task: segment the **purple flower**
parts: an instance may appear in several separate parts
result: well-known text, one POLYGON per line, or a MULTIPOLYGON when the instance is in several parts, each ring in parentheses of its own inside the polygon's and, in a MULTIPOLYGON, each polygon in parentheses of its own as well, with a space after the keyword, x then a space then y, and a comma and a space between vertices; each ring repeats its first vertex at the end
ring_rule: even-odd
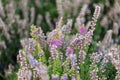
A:
POLYGON ((52 80, 59 80, 59 79, 58 75, 56 75, 52 74, 52 80))
POLYGON ((39 62, 35 59, 34 58, 31 54, 28 54, 28 58, 29 64, 33 67, 35 67, 38 63, 39 62))
POLYGON ((68 75, 66 74, 64 74, 61 78, 60 80, 68 80, 68 75))
POLYGON ((87 33, 87 29, 83 26, 80 26, 80 34, 85 35, 87 33))
POLYGON ((101 54, 99 53, 94 53, 92 54, 91 54, 90 58, 96 62, 96 63, 100 62, 103 56, 102 52, 101 54))
POLYGON ((57 46, 53 45, 50 47, 50 49, 51 55, 53 59, 57 58, 58 56, 58 54, 56 50, 57 46))
POLYGON ((74 53, 74 49, 73 49, 69 47, 66 49, 66 56, 67 56, 74 53))
POLYGON ((70 54, 69 58, 71 62, 72 65, 76 65, 77 60, 76 55, 77 54, 70 54))
POLYGON ((80 50, 79 55, 79 61, 82 65, 83 64, 86 57, 86 52, 82 50, 80 50))
POLYGON ((70 54, 68 57, 69 61, 70 59, 71 67, 76 71, 78 71, 77 61, 77 57, 76 54, 70 54))
POLYGON ((27 42, 26 40, 26 46, 25 47, 28 52, 30 52, 34 51, 35 45, 35 43, 33 39, 31 38, 29 38, 27 42))
POLYGON ((50 40, 49 44, 51 45, 49 46, 56 45, 57 47, 61 47, 62 45, 62 41, 60 40, 50 40))

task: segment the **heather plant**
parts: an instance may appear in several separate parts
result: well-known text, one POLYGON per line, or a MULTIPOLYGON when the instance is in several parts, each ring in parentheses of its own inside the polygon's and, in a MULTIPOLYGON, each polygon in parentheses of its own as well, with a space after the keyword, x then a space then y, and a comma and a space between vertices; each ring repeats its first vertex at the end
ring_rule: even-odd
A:
POLYGON ((116 55, 119 55, 119 47, 118 43, 120 43, 120 38, 119 34, 120 26, 119 27, 120 22, 119 18, 120 12, 119 8, 120 6, 120 0, 101 0, 99 1, 91 0, 36 0, 0 0, 0 58, 0 75, 3 79, 12 80, 17 80, 16 72, 20 80, 24 78, 36 80, 37 79, 47 80, 50 79, 55 79, 67 80, 71 79, 76 80, 82 79, 83 80, 115 80, 113 79, 119 80, 119 57, 116 55), (94 13, 98 14, 93 16, 93 22, 89 21, 91 17, 93 11, 92 7, 97 5, 95 4, 99 4, 101 8, 101 15, 96 24, 97 19, 99 14, 99 10, 94 13), (19 67, 16 63, 16 56, 18 53, 18 49, 22 47, 24 48, 19 51, 19 54, 17 60, 20 65, 19 67), (25 38, 29 36, 29 26, 34 23, 38 28, 33 25, 30 29, 30 34, 31 38, 25 38), (65 16, 59 20, 57 24, 56 24, 58 17, 65 16), (1 74, 4 70, 5 77, 1 74), (52 30, 51 32, 46 34, 48 30, 52 30), (8 65, 8 71, 6 69, 8 65), (20 68, 18 72, 17 71, 18 68, 20 68), (7 64, 11 63, 10 65, 7 64), (56 25, 56 27, 53 26, 56 25), (94 31, 94 36, 93 34, 94 31), (56 1, 56 5, 55 2, 56 1))
MULTIPOLYGON (((23 43, 21 43, 23 47, 24 48, 19 51, 19 55, 17 56, 17 60, 20 65, 20 68, 17 73, 18 79, 19 80, 32 80, 30 79, 37 80, 60 80, 83 80, 93 80, 95 79, 91 77, 94 76, 98 75, 89 75, 89 68, 93 67, 94 66, 88 67, 90 66, 87 66, 88 61, 84 61, 86 60, 86 56, 88 56, 88 52, 87 54, 88 48, 89 46, 92 41, 93 31, 94 33, 96 23, 99 15, 100 13, 100 7, 96 5, 95 10, 93 17, 93 21, 91 23, 90 29, 87 30, 85 26, 84 25, 80 25, 78 33, 71 35, 70 35, 72 28, 71 22, 70 24, 62 27, 63 20, 62 16, 56 25, 56 28, 47 34, 47 36, 46 37, 39 26, 39 28, 35 28, 37 27, 33 25, 32 24, 30 32, 31 38, 28 38, 21 41, 23 43), (88 70, 88 72, 84 72, 88 70)), ((97 79, 98 77, 94 78, 97 79)))
POLYGON ((102 41, 97 42, 93 46, 93 39, 92 39, 98 17, 100 13, 100 7, 96 5, 94 14, 91 23, 90 27, 87 29, 84 25, 80 25, 78 33, 72 33, 72 20, 70 19, 69 18, 67 24, 63 25, 63 18, 62 16, 58 22, 57 21, 56 27, 55 29, 45 35, 40 27, 37 28, 36 26, 32 25, 30 29, 30 33, 31 37, 23 40, 21 42, 23 49, 19 50, 19 55, 17 56, 17 60, 20 65, 20 67, 17 73, 17 76, 18 80, 25 80, 23 79, 30 80, 79 80, 118 80, 120 79, 119 74, 120 76, 119 69, 119 57, 120 51, 119 53, 120 46, 115 43, 117 42, 113 42, 112 36, 113 30, 108 30, 102 41), (92 51, 91 51, 91 47, 95 47, 97 49, 92 51))

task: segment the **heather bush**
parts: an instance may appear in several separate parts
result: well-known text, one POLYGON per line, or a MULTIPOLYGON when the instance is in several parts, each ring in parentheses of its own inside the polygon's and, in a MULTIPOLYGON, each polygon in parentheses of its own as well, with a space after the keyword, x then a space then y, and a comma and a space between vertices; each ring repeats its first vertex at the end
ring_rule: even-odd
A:
POLYGON ((0 80, 40 80, 119 80, 119 66, 119 58, 120 50, 119 52, 120 46, 119 47, 120 40, 120 19, 119 21, 120 15, 120 0, 102 0, 98 1, 92 0, 0 0, 0 80), (96 6, 95 12, 93 11, 96 6), (91 17, 93 13, 93 19, 91 17), (18 64, 15 63, 18 62, 18 64), (100 17, 99 15, 100 12, 100 17))
POLYGON ((111 30, 109 31, 108 32, 105 37, 107 41, 107 42, 103 40, 103 42, 99 42, 97 46, 98 48, 98 50, 94 53, 90 54, 89 52, 89 48, 90 44, 92 41, 93 33, 95 29, 96 22, 98 18, 100 11, 100 7, 96 6, 96 8, 93 17, 93 21, 92 21, 89 29, 85 29, 87 28, 83 25, 79 26, 79 32, 75 34, 70 35, 71 33, 72 27, 71 23, 69 23, 70 20, 69 19, 66 26, 62 25, 62 20, 63 22, 62 16, 56 25, 56 28, 47 34, 47 36, 46 37, 39 26, 39 28, 35 28, 37 27, 33 25, 31 27, 31 33, 30 31, 31 38, 26 39, 22 41, 23 49, 19 51, 19 54, 17 58, 20 65, 20 68, 17 73, 18 79, 19 80, 25 80, 23 79, 29 80, 33 79, 34 80, 38 79, 43 80, 90 80, 99 80, 97 79, 104 80, 109 79, 110 76, 105 73, 106 72, 107 72, 106 66, 111 63, 115 68, 117 71, 115 76, 114 74, 115 79, 118 80, 119 80, 119 64, 117 60, 120 58, 115 55, 119 55, 119 47, 120 46, 114 45, 110 42, 113 40, 108 36, 111 35, 111 30), (108 49, 108 50, 106 49, 107 47, 108 49), (107 44, 104 43, 106 42, 107 44), (104 47, 106 48, 101 48, 104 47), (105 49, 107 50, 102 50, 105 49))

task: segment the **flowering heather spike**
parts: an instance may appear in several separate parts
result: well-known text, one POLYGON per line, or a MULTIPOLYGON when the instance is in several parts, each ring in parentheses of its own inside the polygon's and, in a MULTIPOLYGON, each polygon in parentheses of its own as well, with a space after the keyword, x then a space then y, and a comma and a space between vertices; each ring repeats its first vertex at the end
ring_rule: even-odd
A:
POLYGON ((34 80, 38 79, 43 80, 49 80, 48 71, 47 67, 43 64, 40 62, 35 66, 36 67, 32 70, 34 71, 33 74, 33 78, 34 80))
POLYGON ((90 71, 90 80, 100 80, 97 78, 99 78, 97 74, 98 70, 97 66, 94 61, 93 61, 91 65, 89 66, 93 69, 90 71))
POLYGON ((57 28, 48 34, 48 37, 49 47, 54 46, 58 47, 56 48, 61 48, 62 46, 63 41, 64 37, 64 35, 62 35, 62 32, 60 26, 61 28, 62 20, 62 16, 58 23, 57 28))
POLYGON ((35 42, 31 37, 30 39, 29 37, 28 42, 26 42, 26 46, 25 47, 26 51, 31 52, 33 52, 35 48, 35 42))
POLYGON ((70 59, 71 68, 73 71, 74 72, 70 74, 75 74, 76 78, 78 74, 79 76, 79 70, 78 72, 79 66, 78 68, 77 58, 76 54, 70 54, 68 57, 69 61, 70 59))
POLYGON ((99 17, 101 8, 98 6, 96 6, 95 9, 93 16, 92 20, 93 18, 93 20, 91 24, 91 28, 95 29, 94 28, 94 27, 96 24, 98 17, 99 17))
POLYGON ((94 53, 92 54, 91 54, 90 58, 97 63, 101 61, 100 60, 102 59, 103 54, 101 53, 97 54, 99 53, 94 53))
POLYGON ((69 47, 66 49, 66 56, 70 56, 69 55, 74 53, 74 49, 73 49, 69 47))
POLYGON ((60 44, 61 42, 62 44, 64 36, 61 29, 62 23, 62 18, 61 16, 60 21, 59 19, 57 26, 56 24, 56 29, 49 33, 48 34, 47 36, 48 38, 47 37, 48 41, 49 42, 51 43, 51 42, 58 43, 58 40, 60 44), (52 41, 50 41, 50 40, 51 40, 52 41), (54 42, 54 40, 55 40, 55 41, 54 42))
POLYGON ((86 57, 86 52, 82 50, 80 50, 79 55, 79 60, 80 64, 84 64, 84 61, 86 57))
POLYGON ((85 47, 91 43, 93 34, 95 28, 94 27, 98 18, 98 17, 100 13, 100 7, 96 6, 95 11, 93 16, 93 20, 91 25, 91 29, 87 32, 87 30, 85 28, 81 27, 80 28, 80 34, 77 34, 75 38, 71 41, 70 45, 74 47, 75 48, 80 49, 80 50, 85 48, 85 47))
POLYGON ((85 37, 86 41, 86 45, 87 43, 89 45, 92 41, 92 40, 94 29, 90 29, 85 36, 86 38, 85 37))
POLYGON ((30 70, 29 71, 27 67, 22 67, 22 69, 19 69, 18 74, 17 72, 18 78, 18 80, 31 80, 32 76, 32 72, 30 70))
POLYGON ((21 67, 26 66, 27 66, 26 57, 26 53, 24 51, 20 50, 19 49, 19 53, 17 57, 17 61, 20 65, 21 67))
POLYGON ((58 53, 56 49, 58 47, 54 45, 50 47, 50 50, 52 58, 54 59, 58 58, 58 53))
POLYGON ((95 9, 93 17, 97 19, 98 19, 98 16, 99 18, 101 8, 98 6, 96 6, 95 9))
POLYGON ((67 24, 62 26, 64 27, 61 28, 62 33, 65 34, 72 32, 71 31, 72 25, 72 21, 73 23, 72 19, 68 19, 67 22, 67 24))
POLYGON ((80 27, 80 34, 85 35, 87 33, 87 29, 83 26, 85 25, 81 26, 80 27))
POLYGON ((33 24, 31 27, 31 33, 30 33, 32 37, 33 38, 37 40, 41 43, 43 41, 44 41, 46 36, 44 36, 43 32, 41 28, 42 27, 36 28, 35 24, 34 26, 33 24))
POLYGON ((31 67, 35 67, 38 63, 39 62, 35 59, 34 58, 31 54, 28 54, 28 60, 31 67))
POLYGON ((78 34, 76 34, 75 38, 71 41, 70 45, 74 47, 73 48, 77 49, 81 49, 80 50, 84 48, 85 48, 86 44, 86 40, 84 39, 86 39, 84 35, 78 34))
POLYGON ((60 48, 62 45, 62 41, 58 40, 50 40, 50 44, 49 42, 50 46, 54 45, 60 48))

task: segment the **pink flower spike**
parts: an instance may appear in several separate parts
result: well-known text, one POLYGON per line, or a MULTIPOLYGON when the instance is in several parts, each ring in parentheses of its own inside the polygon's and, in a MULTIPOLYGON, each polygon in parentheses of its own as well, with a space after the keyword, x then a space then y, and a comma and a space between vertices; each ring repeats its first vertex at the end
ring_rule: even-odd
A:
POLYGON ((61 47, 62 46, 62 42, 59 40, 50 40, 49 44, 51 45, 49 46, 56 45, 57 47, 61 47))
POLYGON ((83 26, 80 26, 80 34, 85 35, 87 33, 87 29, 83 26))

